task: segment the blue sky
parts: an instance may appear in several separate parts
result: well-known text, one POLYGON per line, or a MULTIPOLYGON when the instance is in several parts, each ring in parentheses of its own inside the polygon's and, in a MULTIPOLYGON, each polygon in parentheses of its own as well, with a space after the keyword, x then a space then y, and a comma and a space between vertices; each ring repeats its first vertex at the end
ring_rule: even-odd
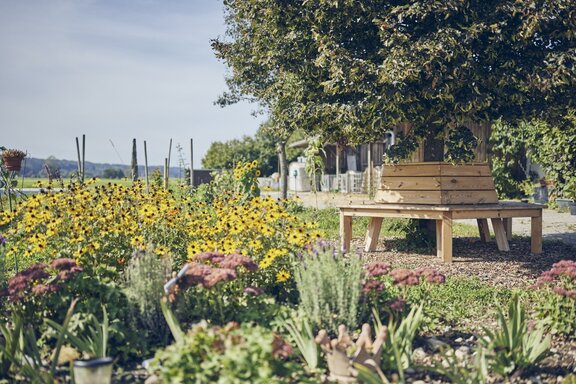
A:
POLYGON ((51 155, 61 159, 76 159, 75 137, 86 135, 86 161, 129 164, 133 137, 138 141, 139 163, 143 164, 143 140, 147 142, 149 164, 161 164, 168 153, 169 139, 173 138, 172 165, 176 165, 176 144, 182 145, 188 163, 190 138, 194 140, 194 168, 200 168, 200 160, 213 141, 223 141, 254 134, 263 118, 255 118, 250 114, 257 106, 244 103, 222 109, 212 104, 225 89, 226 66, 215 59, 208 40, 225 34, 222 0, 0 0, 0 146, 27 150, 34 157, 45 158, 51 155))

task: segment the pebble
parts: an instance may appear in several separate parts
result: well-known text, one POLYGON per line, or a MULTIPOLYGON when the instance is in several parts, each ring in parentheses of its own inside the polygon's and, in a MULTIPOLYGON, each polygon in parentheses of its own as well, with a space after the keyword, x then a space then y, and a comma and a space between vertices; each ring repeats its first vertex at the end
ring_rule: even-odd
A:
POLYGON ((412 354, 412 358, 415 360, 424 360, 427 356, 427 355, 423 348, 419 347, 414 350, 412 354))
POLYGON ((454 342, 459 343, 461 343, 465 340, 461 337, 459 337, 455 339, 454 342))
POLYGON ((449 345, 446 343, 440 340, 435 337, 430 337, 426 339, 426 343, 429 348, 434 352, 438 352, 439 350, 443 348, 447 348, 449 345))
POLYGON ((465 360, 469 354, 470 350, 469 348, 465 346, 460 346, 455 352, 455 357, 459 360, 465 360))
POLYGON ((152 375, 146 379, 144 383, 145 384, 159 384, 160 382, 160 381, 159 377, 155 375, 152 375))

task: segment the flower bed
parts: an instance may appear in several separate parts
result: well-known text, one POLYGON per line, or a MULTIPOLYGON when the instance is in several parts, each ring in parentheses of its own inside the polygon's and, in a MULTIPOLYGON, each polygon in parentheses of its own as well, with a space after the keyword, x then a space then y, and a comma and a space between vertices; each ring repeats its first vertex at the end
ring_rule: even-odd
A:
POLYGON ((0 213, 0 251, 2 271, 0 313, 8 321, 0 324, 0 379, 48 382, 68 380, 70 373, 68 362, 97 349, 94 344, 83 351, 76 339, 90 330, 100 344, 105 340, 110 354, 115 358, 117 380, 130 381, 126 374, 147 359, 155 358, 143 376, 157 375, 163 382, 311 382, 320 382, 328 367, 322 357, 339 350, 338 358, 346 359, 344 376, 353 381, 360 376, 364 382, 385 382, 393 376, 405 381, 428 377, 440 382, 461 377, 464 383, 522 377, 537 369, 550 344, 549 333, 574 341, 574 262, 564 261, 542 276, 528 297, 518 298, 498 317, 498 326, 480 332, 475 341, 488 334, 486 342, 474 342, 468 347, 472 352, 456 358, 448 344, 423 361, 416 346, 446 327, 463 324, 457 313, 466 313, 458 301, 467 296, 495 309, 494 298, 503 308, 514 295, 445 276, 434 268, 408 268, 381 261, 369 263, 356 254, 341 255, 330 242, 317 242, 323 235, 314 223, 303 220, 296 204, 260 197, 256 185, 257 163, 245 163, 196 191, 152 189, 148 194, 138 182, 131 187, 72 184, 61 193, 44 186, 44 192, 25 201, 16 211, 0 213), (514 318, 517 344, 507 345, 501 334, 514 318), (354 364, 364 349, 370 356, 379 356, 380 365, 354 364), (537 336, 530 336, 528 320, 543 319, 537 336), (372 324, 378 337, 374 340, 363 323, 372 324), (534 312, 526 311, 522 303, 533 303, 534 312), (414 370, 415 362, 425 361, 425 366, 414 370), (372 354, 377 340, 380 355, 372 354))

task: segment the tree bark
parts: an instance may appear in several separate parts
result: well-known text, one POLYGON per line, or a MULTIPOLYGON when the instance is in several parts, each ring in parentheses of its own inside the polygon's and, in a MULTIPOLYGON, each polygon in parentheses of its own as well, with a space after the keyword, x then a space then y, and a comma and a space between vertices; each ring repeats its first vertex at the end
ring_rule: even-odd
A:
MULTIPOLYGON (((434 137, 429 137, 424 140, 424 162, 440 162, 444 160, 444 140, 434 137)), ((423 239, 430 244, 434 244, 436 240, 436 225, 435 220, 419 220, 418 224, 423 239)))
POLYGON ((282 199, 287 199, 288 195, 287 193, 288 181, 288 166, 286 154, 286 142, 282 141, 278 141, 276 144, 276 148, 278 156, 279 165, 280 171, 280 191, 282 199))

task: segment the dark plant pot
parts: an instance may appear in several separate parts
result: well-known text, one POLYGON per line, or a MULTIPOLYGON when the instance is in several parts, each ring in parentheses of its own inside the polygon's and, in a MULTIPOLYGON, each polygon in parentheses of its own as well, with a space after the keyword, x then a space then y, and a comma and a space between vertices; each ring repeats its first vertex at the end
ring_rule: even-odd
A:
POLYGON ((576 202, 575 202, 571 205, 570 206, 570 213, 571 215, 575 215, 576 217, 576 202))
POLYGON ((96 383, 101 384, 110 384, 112 380, 112 375, 113 359, 109 357, 104 357, 88 360, 79 360, 74 362, 74 382, 77 384, 92 384, 96 383))
POLYGON ((13 171, 17 172, 21 170, 21 164, 23 160, 23 157, 3 157, 3 160, 5 168, 9 171, 13 171))
POLYGON ((560 208, 570 208, 570 207, 574 202, 573 200, 569 199, 561 198, 557 198, 556 201, 557 207, 560 208))
POLYGON ((544 204, 548 202, 548 189, 545 185, 540 187, 536 187, 534 190, 533 198, 535 203, 542 204, 544 204))

